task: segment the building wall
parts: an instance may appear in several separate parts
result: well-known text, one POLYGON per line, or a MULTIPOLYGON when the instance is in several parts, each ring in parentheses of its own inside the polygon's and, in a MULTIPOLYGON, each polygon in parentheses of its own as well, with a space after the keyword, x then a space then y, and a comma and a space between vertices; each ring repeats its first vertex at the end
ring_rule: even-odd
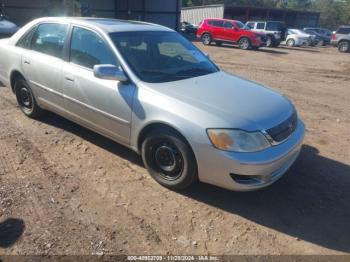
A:
POLYGON ((203 6, 197 7, 183 8, 181 14, 181 21, 184 21, 192 23, 198 25, 203 19, 208 18, 223 18, 224 16, 224 6, 222 5, 214 5, 212 6, 203 6))
POLYGON ((303 12, 287 9, 265 8, 245 6, 223 5, 215 5, 211 6, 202 6, 186 8, 182 8, 181 21, 186 21, 191 23, 198 24, 205 18, 222 18, 238 20, 244 22, 249 20, 254 21, 260 20, 263 21, 267 20, 268 21, 274 20, 275 21, 284 21, 287 26, 295 28, 312 27, 318 26, 319 22, 319 13, 307 12, 303 12))
MULTIPOLYGON (((80 0, 80 3, 89 7, 92 16, 100 17, 124 19, 145 21, 160 24, 177 30, 179 28, 181 9, 181 0, 80 0)), ((20 25, 23 25, 29 21, 39 17, 56 15, 59 16, 65 14, 59 4, 55 6, 53 3, 59 3, 61 0, 0 0, 4 2, 6 14, 15 22, 20 25)))

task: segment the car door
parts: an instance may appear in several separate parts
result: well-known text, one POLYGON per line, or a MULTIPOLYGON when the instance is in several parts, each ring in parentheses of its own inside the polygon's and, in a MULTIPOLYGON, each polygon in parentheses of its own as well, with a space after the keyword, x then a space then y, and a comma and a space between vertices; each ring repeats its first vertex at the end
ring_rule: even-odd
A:
POLYGON ((224 33, 223 36, 225 40, 232 42, 237 42, 239 38, 239 33, 235 26, 232 22, 226 21, 225 21, 223 25, 224 29, 224 33))
POLYGON ((212 29, 211 30, 212 35, 213 39, 222 39, 224 33, 223 22, 224 21, 216 20, 212 20, 210 24, 212 29))
POLYGON ((23 52, 22 59, 22 67, 25 75, 37 99, 38 103, 54 111, 63 111, 63 99, 61 78, 63 62, 63 56, 64 46, 68 32, 68 24, 50 23, 45 23, 37 26, 31 39, 30 48, 23 52))
POLYGON ((81 124, 121 143, 128 144, 130 136, 130 128, 132 109, 132 100, 135 89, 134 83, 124 83, 112 80, 106 80, 95 77, 93 71, 94 65, 109 64, 120 66, 114 53, 103 37, 96 32, 89 29, 76 26, 73 26, 71 36, 69 61, 63 66, 63 90, 65 98, 65 108, 70 117, 81 124))

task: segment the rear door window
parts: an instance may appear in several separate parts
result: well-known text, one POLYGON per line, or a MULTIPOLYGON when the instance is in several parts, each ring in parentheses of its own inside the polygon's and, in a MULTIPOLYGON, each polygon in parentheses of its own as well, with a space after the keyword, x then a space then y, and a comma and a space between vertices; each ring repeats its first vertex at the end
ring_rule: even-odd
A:
POLYGON ((212 21, 208 21, 208 25, 209 24, 216 27, 223 27, 223 21, 215 20, 210 20, 212 21))
POLYGON ((256 29, 265 29, 265 23, 257 23, 257 25, 256 29))
POLYGON ((30 49, 31 47, 31 43, 33 36, 36 31, 36 27, 33 28, 23 35, 21 39, 17 42, 16 46, 27 49, 30 49))
POLYGON ((63 51, 64 45, 66 38, 68 29, 68 25, 64 24, 57 24, 51 23, 53 24, 43 24, 39 25, 33 37, 32 42, 32 50, 59 58, 63 58, 63 51))

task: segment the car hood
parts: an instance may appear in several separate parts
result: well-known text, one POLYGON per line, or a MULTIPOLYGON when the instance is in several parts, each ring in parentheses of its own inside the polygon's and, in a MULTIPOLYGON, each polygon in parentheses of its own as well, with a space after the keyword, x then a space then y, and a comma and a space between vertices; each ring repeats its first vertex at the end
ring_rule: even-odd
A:
POLYGON ((5 34, 12 34, 18 31, 19 27, 15 24, 9 21, 4 19, 5 20, 0 20, 0 33, 5 34))
POLYGON ((183 113, 184 117, 191 116, 190 121, 196 121, 201 125, 207 128, 211 127, 222 128, 237 128, 249 131, 264 130, 275 126, 287 119, 294 111, 293 105, 282 95, 270 89, 251 81, 220 71, 216 73, 184 80, 159 84, 147 84, 147 86, 171 99, 177 99, 179 110, 183 113), (188 111, 192 112, 185 112, 184 107, 188 111))

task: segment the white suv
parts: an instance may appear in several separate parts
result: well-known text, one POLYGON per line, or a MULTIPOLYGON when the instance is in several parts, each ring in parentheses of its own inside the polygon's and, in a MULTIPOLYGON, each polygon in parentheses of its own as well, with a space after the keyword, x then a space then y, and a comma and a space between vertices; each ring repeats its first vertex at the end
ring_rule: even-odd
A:
POLYGON ((267 39, 266 46, 269 47, 275 47, 279 46, 280 43, 285 40, 286 28, 284 23, 283 22, 275 21, 248 21, 245 26, 249 28, 253 31, 266 33, 267 39))

